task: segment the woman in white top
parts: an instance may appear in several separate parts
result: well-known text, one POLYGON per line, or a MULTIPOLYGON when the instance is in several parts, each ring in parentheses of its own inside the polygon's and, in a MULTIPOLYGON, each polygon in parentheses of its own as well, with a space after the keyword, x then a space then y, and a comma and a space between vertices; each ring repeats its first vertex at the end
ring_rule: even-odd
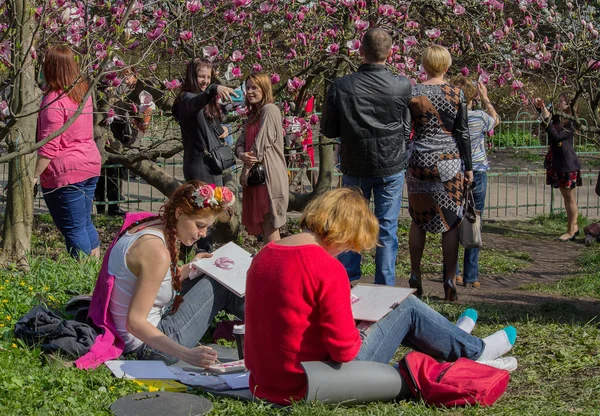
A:
MULTIPOLYGON (((197 345, 216 314, 223 309, 243 319, 244 301, 215 281, 207 277, 188 280, 190 270, 188 265, 177 267, 178 251, 177 242, 190 246, 204 235, 220 214, 226 214, 226 209, 233 204, 235 197, 229 189, 205 184, 199 181, 191 181, 179 187, 169 199, 158 216, 150 217, 132 225, 119 239, 110 253, 108 268, 109 274, 116 276, 109 307, 117 330, 125 342, 125 352, 132 352, 140 359, 161 359, 169 364, 181 360, 193 365, 204 367, 214 364, 217 358, 216 350, 197 345)), ((198 258, 212 257, 210 253, 199 253, 198 258)))

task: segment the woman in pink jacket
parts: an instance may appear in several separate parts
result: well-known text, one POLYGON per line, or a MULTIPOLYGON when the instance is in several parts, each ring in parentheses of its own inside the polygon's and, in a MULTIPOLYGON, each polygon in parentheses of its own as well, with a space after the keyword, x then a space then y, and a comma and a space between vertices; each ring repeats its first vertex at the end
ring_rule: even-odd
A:
MULTIPOLYGON (((99 257, 99 236, 91 220, 92 204, 101 165, 101 157, 93 138, 93 110, 91 98, 87 98, 82 111, 68 128, 39 149, 35 172, 35 184, 39 181, 47 207, 57 227, 64 236, 68 252, 76 258, 82 253, 99 257)), ((58 45, 49 48, 46 54, 43 67, 44 77, 48 86, 41 104, 41 110, 38 117, 37 136, 38 141, 42 141, 61 128, 72 118, 82 102, 88 87, 74 58, 73 52, 68 46, 58 45)))

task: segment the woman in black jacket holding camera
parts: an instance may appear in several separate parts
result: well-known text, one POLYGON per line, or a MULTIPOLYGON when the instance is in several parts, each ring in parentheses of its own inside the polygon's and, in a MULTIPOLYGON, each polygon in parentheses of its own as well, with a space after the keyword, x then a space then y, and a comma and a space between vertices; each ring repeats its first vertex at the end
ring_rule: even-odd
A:
MULTIPOLYGON (((546 183, 554 188, 559 188, 564 200, 568 225, 567 232, 557 239, 562 242, 573 241, 579 233, 577 222, 578 212, 575 187, 583 185, 580 172, 581 166, 573 146, 575 130, 571 120, 556 115, 552 116, 542 99, 536 98, 535 105, 540 114, 548 135, 549 148, 544 164, 547 171, 546 178, 546 183)), ((567 114, 571 113, 565 97, 561 95, 558 110, 567 114)))
POLYGON ((183 170, 185 181, 200 180, 206 183, 213 183, 220 187, 224 184, 221 172, 215 172, 206 159, 206 153, 219 145, 228 134, 227 128, 221 125, 221 111, 217 102, 218 96, 225 102, 231 102, 230 94, 235 94, 232 89, 214 82, 215 76, 212 62, 203 58, 194 58, 188 63, 181 91, 172 108, 173 115, 179 122, 181 131, 184 150, 183 170))

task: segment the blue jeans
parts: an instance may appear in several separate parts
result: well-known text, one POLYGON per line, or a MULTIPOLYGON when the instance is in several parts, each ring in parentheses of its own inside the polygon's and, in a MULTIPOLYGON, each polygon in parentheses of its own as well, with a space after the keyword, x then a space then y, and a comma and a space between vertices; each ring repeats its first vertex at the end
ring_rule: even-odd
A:
MULTIPOLYGON (((397 228, 401 205, 404 180, 404 171, 393 175, 384 177, 355 177, 343 175, 343 186, 349 187, 354 186, 361 189, 365 198, 369 201, 372 192, 374 196, 375 214, 379 222, 379 244, 376 249, 376 262, 375 284, 395 286, 395 270, 398 247, 397 228)), ((361 260, 361 254, 354 252, 344 252, 337 257, 345 267, 351 281, 361 278, 360 264, 361 260)))
MULTIPOLYGON (((479 271, 479 255, 480 249, 476 248, 474 249, 464 249, 463 280, 466 283, 472 283, 478 281, 479 271)), ((482 219, 485 203, 487 184, 487 173, 484 171, 474 171, 474 182, 473 193, 476 209, 481 211, 482 219)))
POLYGON ((94 177, 83 181, 57 188, 42 188, 44 199, 50 214, 55 224, 65 239, 67 250, 71 256, 78 258, 81 251, 87 255, 100 245, 99 237, 91 218, 94 195, 98 177, 94 177))
POLYGON ((393 357, 400 345, 402 345, 444 361, 455 361, 459 358, 464 357, 475 360, 482 354, 485 344, 480 338, 473 336, 462 330, 414 296, 411 295, 383 318, 361 333, 362 345, 358 355, 355 359, 361 361, 373 361, 388 364, 393 357))
MULTIPOLYGON (((220 284, 208 277, 198 277, 196 279, 184 281, 182 291, 184 299, 176 313, 163 316, 157 327, 161 332, 178 343, 188 348, 194 348, 203 336, 219 311, 225 310, 243 320, 244 316, 244 299, 237 296, 220 284)), ((134 351, 138 359, 151 360, 162 360, 168 365, 176 363, 180 359, 167 354, 144 344, 134 351)))

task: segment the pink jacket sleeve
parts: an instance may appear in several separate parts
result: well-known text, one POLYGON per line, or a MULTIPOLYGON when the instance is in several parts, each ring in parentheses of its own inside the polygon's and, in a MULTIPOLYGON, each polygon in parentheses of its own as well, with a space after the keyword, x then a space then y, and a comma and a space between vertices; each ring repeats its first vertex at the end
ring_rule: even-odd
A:
MULTIPOLYGON (((56 100, 56 94, 50 94, 42 101, 42 107, 43 107, 50 103, 47 107, 42 109, 39 114, 38 127, 38 142, 46 138, 64 125, 66 118, 66 111, 61 99, 56 100)), ((38 150, 38 154, 49 159, 53 159, 56 155, 60 147, 61 135, 60 135, 55 138, 43 146, 38 150)))

